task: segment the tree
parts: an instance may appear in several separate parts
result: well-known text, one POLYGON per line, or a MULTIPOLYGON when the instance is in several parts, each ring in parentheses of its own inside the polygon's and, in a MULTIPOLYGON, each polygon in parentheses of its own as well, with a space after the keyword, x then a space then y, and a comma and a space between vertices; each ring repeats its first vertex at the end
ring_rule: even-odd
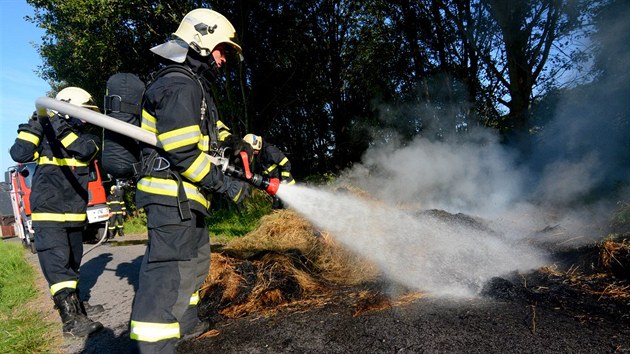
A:
MULTIPOLYGON (((528 132, 531 127, 529 111, 530 106, 536 95, 544 94, 547 88, 552 88, 562 73, 576 65, 580 53, 577 47, 570 48, 572 38, 583 35, 585 18, 577 17, 579 13, 590 14, 586 10, 589 5, 589 1, 535 0, 511 1, 484 0, 472 3, 472 15, 476 20, 472 22, 465 22, 453 12, 446 2, 441 5, 450 18, 456 23, 460 33, 465 34, 470 46, 481 60, 483 67, 483 75, 480 79, 492 93, 498 112, 507 111, 507 115, 499 117, 494 121, 489 123, 505 134, 528 132), (485 31, 472 36, 470 26, 479 26, 485 31), (552 58, 552 65, 548 64, 552 58)), ((466 2, 457 0, 453 3, 466 2)))
POLYGON ((54 0, 26 0, 35 10, 35 15, 30 20, 46 30, 39 52, 45 62, 40 69, 41 77, 52 82, 64 82, 69 85, 83 87, 95 97, 103 97, 107 78, 117 72, 133 72, 146 80, 157 65, 157 58, 148 54, 148 48, 163 42, 186 11, 186 7, 178 2, 138 1, 123 0, 105 5, 100 1, 54 0))

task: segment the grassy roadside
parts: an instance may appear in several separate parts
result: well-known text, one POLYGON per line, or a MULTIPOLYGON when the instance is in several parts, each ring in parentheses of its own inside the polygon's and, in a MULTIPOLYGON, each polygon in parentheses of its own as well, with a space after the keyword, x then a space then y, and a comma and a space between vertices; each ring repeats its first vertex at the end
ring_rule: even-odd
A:
POLYGON ((38 289, 36 284, 37 274, 35 270, 28 262, 24 254, 25 250, 20 243, 14 243, 0 240, 0 333, 0 347, 3 353, 52 353, 53 338, 49 334, 56 330, 56 323, 51 323, 38 308, 36 302, 39 295, 38 289))

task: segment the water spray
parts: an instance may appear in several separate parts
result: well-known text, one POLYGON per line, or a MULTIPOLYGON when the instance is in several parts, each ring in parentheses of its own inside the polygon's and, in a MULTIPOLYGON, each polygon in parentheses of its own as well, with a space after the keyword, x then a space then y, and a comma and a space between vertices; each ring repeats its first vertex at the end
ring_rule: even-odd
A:
MULTIPOLYGON (((157 138, 155 134, 139 127, 119 120, 89 109, 48 97, 39 97, 35 102, 38 117, 47 117, 47 109, 55 111, 65 115, 83 120, 87 122, 126 136, 155 147, 159 147, 157 138)), ((225 174, 245 181, 257 188, 261 189, 273 196, 277 193, 280 184, 278 179, 252 173, 249 169, 248 158, 242 155, 244 168, 230 164, 230 160, 225 156, 218 156, 208 155, 212 163, 220 167, 225 174)))

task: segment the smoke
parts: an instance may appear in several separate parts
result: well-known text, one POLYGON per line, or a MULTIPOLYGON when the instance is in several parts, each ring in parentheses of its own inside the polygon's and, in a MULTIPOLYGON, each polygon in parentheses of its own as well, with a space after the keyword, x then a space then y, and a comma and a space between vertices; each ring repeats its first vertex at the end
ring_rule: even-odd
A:
POLYGON ((378 265, 380 270, 389 278, 411 288, 429 292, 435 295, 462 296, 473 296, 480 291, 484 283, 492 277, 517 270, 527 271, 545 264, 542 255, 526 243, 508 241, 501 235, 484 228, 458 221, 447 222, 435 215, 420 213, 408 213, 388 205, 358 198, 345 193, 333 193, 303 186, 283 186, 279 190, 278 195, 293 208, 300 212, 317 226, 329 232, 344 246, 378 265))
POLYGON ((559 161, 548 164, 546 173, 538 180, 539 186, 532 188, 532 174, 529 167, 517 164, 517 154, 500 143, 497 137, 488 131, 476 131, 448 141, 431 141, 419 138, 405 146, 392 142, 391 135, 387 144, 375 145, 367 151, 361 164, 357 164, 343 174, 336 183, 340 186, 350 186, 358 188, 370 197, 360 197, 341 192, 334 192, 301 186, 281 186, 277 196, 320 228, 329 232, 346 247, 374 262, 386 276, 409 287, 437 295, 466 296, 477 294, 489 279, 517 271, 528 271, 545 265, 548 260, 546 252, 534 245, 545 243, 579 244, 592 240, 598 230, 590 227, 602 210, 586 208, 562 209, 547 206, 539 200, 550 197, 539 191, 554 191, 554 196, 563 195, 566 201, 595 179, 589 171, 598 165, 592 154, 572 165, 559 161), (562 183, 554 187, 560 175, 562 183))

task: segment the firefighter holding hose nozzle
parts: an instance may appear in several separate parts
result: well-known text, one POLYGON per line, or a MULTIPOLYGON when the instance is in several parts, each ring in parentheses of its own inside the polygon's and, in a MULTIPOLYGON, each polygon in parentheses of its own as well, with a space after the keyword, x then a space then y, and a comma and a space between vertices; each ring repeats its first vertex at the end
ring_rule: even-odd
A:
MULTIPOLYGON (((150 49, 164 60, 166 66, 156 73, 154 80, 147 86, 143 99, 141 128, 156 134, 157 147, 146 144, 142 150, 144 168, 136 185, 136 205, 145 210, 147 216, 148 244, 140 269, 139 286, 136 292, 131 313, 130 334, 136 350, 142 353, 174 353, 179 339, 199 335, 209 328, 209 324, 199 320, 197 313, 199 290, 209 270, 210 248, 205 218, 209 213, 210 201, 204 191, 223 194, 237 204, 249 195, 247 182, 228 176, 212 158, 214 148, 234 141, 228 129, 221 121, 209 85, 202 73, 222 68, 228 58, 240 57, 241 47, 236 41, 235 29, 223 15, 212 10, 200 8, 187 13, 170 40, 150 49)), ((238 144, 234 144, 234 154, 240 154, 238 144)))
MULTIPOLYGON (((291 163, 283 152, 277 147, 264 140, 261 136, 253 134, 248 134, 242 139, 252 147, 253 151, 253 155, 252 170, 271 179, 277 179, 284 184, 294 184, 295 181, 291 173, 291 163)), ((272 195, 272 209, 283 209, 285 204, 274 194, 269 193, 272 195)))
MULTIPOLYGON (((81 132, 80 120, 52 112, 48 112, 48 116, 33 116, 28 123, 19 125, 17 138, 10 150, 11 157, 17 162, 23 163, 33 161, 37 163, 32 182, 32 191, 30 197, 33 228, 35 232, 35 244, 41 269, 48 283, 55 306, 61 317, 64 336, 85 337, 103 328, 102 324, 91 320, 87 315, 104 311, 101 305, 91 306, 86 302, 81 302, 78 287, 80 276, 79 270, 83 253, 83 231, 87 222, 86 212, 88 200, 89 164, 99 150, 97 138, 81 132)), ((89 93, 79 87, 67 87, 59 92, 54 98, 79 106, 98 111, 89 93)))

